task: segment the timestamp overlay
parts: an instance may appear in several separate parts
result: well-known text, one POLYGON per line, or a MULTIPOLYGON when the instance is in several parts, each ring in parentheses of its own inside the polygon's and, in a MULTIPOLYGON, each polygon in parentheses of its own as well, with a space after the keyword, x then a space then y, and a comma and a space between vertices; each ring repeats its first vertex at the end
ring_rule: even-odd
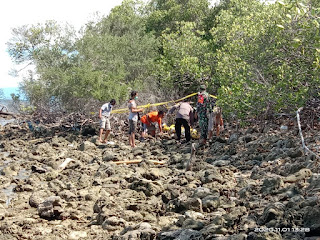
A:
POLYGON ((262 227, 256 227, 258 228, 254 228, 254 232, 258 233, 269 232, 277 232, 281 233, 290 232, 297 232, 303 233, 310 232, 310 228, 300 227, 290 227, 276 228, 270 227, 272 228, 262 227))

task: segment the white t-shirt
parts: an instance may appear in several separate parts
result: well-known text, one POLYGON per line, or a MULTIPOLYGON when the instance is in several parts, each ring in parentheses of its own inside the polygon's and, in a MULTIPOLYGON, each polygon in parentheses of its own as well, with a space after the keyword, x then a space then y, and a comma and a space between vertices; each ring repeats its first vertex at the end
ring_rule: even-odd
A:
POLYGON ((112 106, 110 102, 109 102, 107 103, 106 103, 101 107, 102 113, 101 115, 105 117, 109 117, 111 113, 112 109, 112 106))
POLYGON ((128 107, 130 111, 129 116, 129 120, 138 121, 138 113, 136 112, 132 112, 132 108, 136 108, 137 106, 135 100, 131 100, 131 102, 129 102, 128 107))

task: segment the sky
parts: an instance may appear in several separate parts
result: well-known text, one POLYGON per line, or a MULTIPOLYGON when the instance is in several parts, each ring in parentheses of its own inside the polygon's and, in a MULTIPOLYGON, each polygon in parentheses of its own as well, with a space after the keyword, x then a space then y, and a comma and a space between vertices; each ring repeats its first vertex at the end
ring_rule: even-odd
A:
POLYGON ((0 28, 1 32, 0 37, 0 88, 14 87, 18 87, 18 82, 22 80, 22 76, 15 78, 9 75, 10 70, 14 67, 10 57, 7 52, 6 42, 8 42, 12 36, 12 29, 27 24, 32 24, 43 23, 47 20, 55 20, 60 23, 63 24, 67 22, 72 25, 77 29, 84 25, 93 17, 94 13, 98 12, 102 15, 107 15, 113 7, 121 4, 122 0, 92 0, 88 1, 70 0, 57 0, 53 1, 37 0, 10 0, 3 3, 0 9, 0 28))

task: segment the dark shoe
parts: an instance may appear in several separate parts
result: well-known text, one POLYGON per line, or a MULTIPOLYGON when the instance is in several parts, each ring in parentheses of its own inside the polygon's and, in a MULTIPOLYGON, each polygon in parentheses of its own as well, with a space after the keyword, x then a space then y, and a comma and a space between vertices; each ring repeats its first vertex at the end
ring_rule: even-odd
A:
POLYGON ((141 137, 140 140, 140 142, 144 142, 145 140, 146 139, 141 137))

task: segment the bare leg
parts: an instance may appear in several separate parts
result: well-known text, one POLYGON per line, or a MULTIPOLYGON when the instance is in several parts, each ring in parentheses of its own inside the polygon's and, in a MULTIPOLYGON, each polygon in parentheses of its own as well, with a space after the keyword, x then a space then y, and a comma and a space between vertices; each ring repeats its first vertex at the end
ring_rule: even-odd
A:
POLYGON ((219 136, 220 134, 220 125, 218 125, 216 131, 216 136, 219 136))
POLYGON ((203 138, 200 138, 199 142, 199 146, 201 146, 206 145, 207 139, 203 138))
POLYGON ((105 137, 104 138, 104 142, 107 142, 107 138, 111 131, 112 130, 106 130, 105 137))
POLYGON ((133 149, 135 146, 135 133, 131 133, 131 137, 130 135, 131 139, 131 144, 130 144, 133 149))
POLYGON ((143 130, 142 133, 141 137, 142 135, 142 138, 145 138, 146 134, 146 131, 143 130))
POLYGON ((216 134, 218 136, 220 135, 220 131, 224 130, 223 129, 223 124, 224 126, 223 119, 221 113, 219 114, 218 115, 216 120, 218 124, 217 123, 216 134))
POLYGON ((155 130, 151 130, 153 131, 150 131, 151 136, 154 137, 155 137, 155 130))
POLYGON ((104 129, 102 128, 100 128, 99 137, 99 141, 102 142, 103 142, 102 139, 102 137, 104 129))
POLYGON ((211 139, 213 135, 213 131, 211 130, 210 129, 208 139, 210 140, 211 139))

